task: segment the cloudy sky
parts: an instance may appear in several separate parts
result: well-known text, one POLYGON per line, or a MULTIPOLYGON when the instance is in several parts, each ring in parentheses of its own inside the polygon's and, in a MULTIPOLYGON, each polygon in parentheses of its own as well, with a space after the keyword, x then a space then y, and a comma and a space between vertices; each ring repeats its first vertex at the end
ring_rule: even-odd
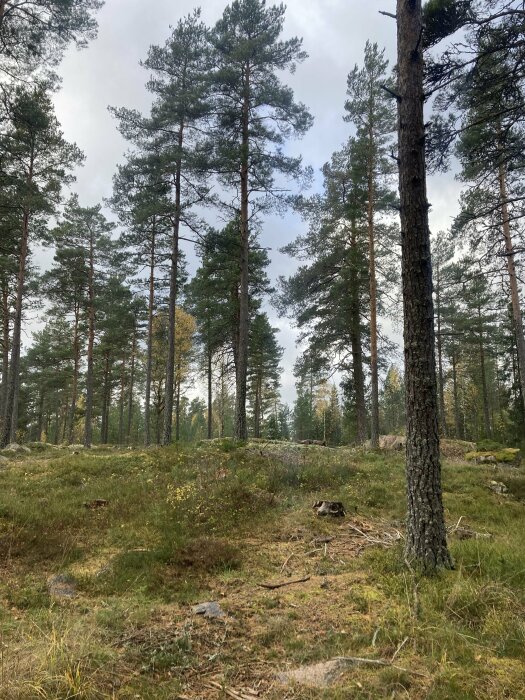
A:
MULTIPOLYGON (((108 0, 99 15, 99 36, 86 50, 79 52, 73 49, 67 53, 59 71, 63 79, 63 86, 55 101, 58 116, 68 140, 76 142, 86 155, 86 163, 78 172, 75 188, 85 206, 100 202, 111 194, 112 178, 117 163, 122 162, 126 145, 118 133, 113 119, 107 109, 108 105, 148 110, 150 98, 144 86, 149 74, 138 65, 152 44, 163 44, 170 33, 169 27, 199 4, 189 0, 108 0)), ((301 36, 309 57, 287 81, 294 88, 297 98, 308 106, 315 118, 315 124, 307 136, 292 146, 317 171, 350 134, 350 127, 342 119, 347 73, 356 63, 360 64, 367 38, 385 48, 392 65, 395 59, 395 22, 378 14, 379 10, 393 11, 394 0, 288 0, 285 36, 301 36)), ((273 217, 265 223, 262 242, 271 249, 272 264, 270 270, 272 279, 293 269, 293 263, 278 252, 278 248, 296 237, 304 227, 299 217, 289 215, 284 218, 273 217)), ((434 231, 448 227, 456 208, 458 185, 449 175, 430 179, 429 198, 432 204, 431 225, 434 231)), ((296 353, 294 330, 286 320, 277 318, 275 312, 269 309, 272 324, 280 329, 280 343, 285 347, 283 386, 283 399, 293 401, 294 391, 291 370, 296 353)), ((211 24, 217 20, 226 4, 225 0, 203 0, 201 5, 204 22, 211 24)))

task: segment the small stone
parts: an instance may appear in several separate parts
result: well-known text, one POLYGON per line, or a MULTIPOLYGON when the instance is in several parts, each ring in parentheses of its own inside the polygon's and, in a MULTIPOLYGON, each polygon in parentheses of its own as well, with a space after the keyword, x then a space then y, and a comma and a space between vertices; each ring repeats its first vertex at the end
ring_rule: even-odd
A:
POLYGON ((197 615, 201 615, 206 618, 217 619, 221 619, 226 617, 226 615, 220 606, 217 602, 205 602, 192 607, 193 614, 197 615))
POLYGON ((489 488, 495 492, 496 493, 503 495, 507 494, 509 489, 508 488, 504 483, 496 481, 491 481, 489 484, 489 488))
POLYGON ((65 574, 59 574, 52 577, 48 580, 48 587, 49 593, 52 597, 60 599, 66 598, 70 599, 75 597, 77 593, 76 583, 71 577, 65 574))

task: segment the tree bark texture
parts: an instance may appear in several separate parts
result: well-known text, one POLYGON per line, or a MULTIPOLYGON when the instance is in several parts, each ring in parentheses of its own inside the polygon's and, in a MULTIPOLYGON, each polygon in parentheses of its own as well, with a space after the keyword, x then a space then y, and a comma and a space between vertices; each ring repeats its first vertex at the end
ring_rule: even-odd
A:
POLYGON ((521 393, 523 409, 525 414, 525 340, 518 284, 514 256, 514 252, 507 199, 506 173, 503 164, 499 165, 499 181, 501 205, 503 238, 504 237, 511 298, 512 311, 516 341, 519 369, 519 373, 521 393))
POLYGON ((398 76, 399 185, 401 210, 402 264, 407 431, 407 524, 405 553, 407 560, 430 572, 442 567, 452 567, 452 561, 448 551, 442 499, 438 425, 438 411, 434 341, 434 315, 432 291, 432 274, 426 186, 422 35, 422 13, 421 0, 397 0, 398 76))
POLYGON ((179 125, 178 138, 179 155, 177 159, 175 178, 175 207, 172 240, 169 309, 168 332, 168 349, 165 385, 165 406, 162 445, 168 445, 172 442, 175 375, 175 353, 176 308, 178 289, 178 274, 179 240, 181 213, 181 177, 182 159, 181 155, 184 135, 184 124, 182 120, 179 125))
POLYGON ((85 447, 91 447, 92 437, 93 404, 94 382, 94 350, 95 328, 94 276, 94 235, 91 231, 89 242, 89 259, 88 282, 88 337, 87 360, 86 383, 86 401, 84 435, 84 443, 85 447))
POLYGON ((146 376, 145 399, 145 410, 144 419, 145 423, 144 442, 145 446, 149 446, 151 442, 151 392, 153 361, 153 321, 155 294, 155 264, 156 242, 156 222, 154 217, 152 233, 150 256, 149 297, 148 306, 148 324, 147 347, 147 363, 146 376))
POLYGON ((246 440, 248 436, 246 414, 247 380, 249 321, 249 116, 250 94, 250 66, 247 62, 245 69, 245 79, 244 96, 242 110, 242 134, 240 180, 241 204, 240 218, 239 277, 240 288, 239 293, 239 320, 236 377, 236 414, 235 437, 240 440, 246 440))

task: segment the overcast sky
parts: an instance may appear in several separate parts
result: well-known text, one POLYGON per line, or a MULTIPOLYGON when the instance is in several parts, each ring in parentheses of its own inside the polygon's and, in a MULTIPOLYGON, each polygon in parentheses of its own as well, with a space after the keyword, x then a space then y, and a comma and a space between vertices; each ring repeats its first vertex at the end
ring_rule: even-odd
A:
MULTIPOLYGON (((108 105, 134 108, 147 112, 151 100, 144 86, 149 74, 138 65, 152 44, 163 44, 169 35, 171 25, 198 5, 190 0, 108 0, 99 15, 99 36, 85 51, 71 50, 67 53, 59 71, 63 79, 62 89, 55 99, 57 114, 68 140, 76 142, 86 155, 86 163, 78 172, 74 190, 78 192, 82 205, 91 206, 111 194, 112 178, 116 165, 122 161, 126 146, 116 129, 115 122, 107 110, 108 105)), ((342 120, 348 71, 357 63, 361 64, 365 41, 369 39, 385 48, 392 65, 395 60, 395 22, 378 14, 378 10, 394 10, 394 0, 288 0, 284 36, 301 36, 309 57, 286 82, 293 87, 297 98, 308 106, 315 118, 314 126, 306 137, 292 146, 317 172, 350 134, 350 126, 342 120)), ((293 263, 276 249, 292 240, 305 229, 300 217, 289 215, 284 218, 273 217, 266 222, 263 232, 263 244, 271 249, 271 280, 293 270, 293 263)), ((456 209, 458 186, 452 175, 430 178, 431 228, 435 231, 448 227, 456 209)), ((280 342, 284 347, 283 400, 292 401, 295 394, 291 369, 297 353, 294 330, 285 319, 280 319, 269 309, 272 324, 280 329, 280 342)), ((226 4, 225 0, 205 0, 201 4, 203 20, 210 25, 217 20, 226 4)))

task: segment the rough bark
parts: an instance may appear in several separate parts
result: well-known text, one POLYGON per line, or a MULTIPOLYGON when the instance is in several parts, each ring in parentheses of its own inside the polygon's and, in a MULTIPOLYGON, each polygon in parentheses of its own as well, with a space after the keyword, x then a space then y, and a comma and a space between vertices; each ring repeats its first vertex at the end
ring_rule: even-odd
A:
POLYGON ((67 432, 67 440, 70 445, 73 440, 74 425, 77 401, 78 385, 78 381, 80 362, 79 326, 80 309, 78 304, 76 304, 74 321, 73 340, 73 352, 74 362, 72 382, 72 390, 70 410, 68 431, 67 432))
POLYGON ((156 242, 156 222, 154 217, 153 224, 150 255, 149 295, 148 308, 147 358, 145 397, 145 410, 144 419, 145 423, 144 442, 145 446, 150 445, 151 439, 151 392, 153 359, 153 321, 154 305, 155 283, 155 264, 156 242))
POLYGON ((212 368, 212 353, 210 348, 208 348, 207 357, 207 428, 207 438, 212 440, 213 434, 213 409, 212 368))
POLYGON ((481 308, 478 306, 478 320, 479 324, 478 329, 478 345, 479 349, 480 371, 482 386, 483 419, 484 427, 484 437, 491 437, 492 432, 491 429, 489 406, 488 390, 486 374, 485 349, 484 346, 484 330, 482 320, 481 308))
POLYGON ((379 445, 379 391, 378 368, 378 346, 377 323, 377 287, 375 253, 375 234, 374 217, 375 195, 375 168, 373 124, 370 120, 369 133, 368 174, 368 197, 367 216, 369 243, 369 273, 370 295, 370 347, 371 413, 371 447, 376 449, 379 445))
MULTIPOLYGON (((19 266, 17 278, 17 285, 11 348, 11 354, 6 391, 4 418, 0 440, 0 446, 4 447, 15 439, 18 410, 18 388, 20 365, 21 337, 22 311, 24 295, 29 233, 30 211, 26 209, 23 216, 22 232, 19 256, 19 266)), ((31 185, 33 168, 31 164, 27 184, 31 185)))
POLYGON ((9 291, 7 283, 4 283, 2 287, 2 382, 0 388, 0 426, 3 425, 5 410, 5 404, 7 393, 7 389, 9 366, 9 351, 10 347, 9 318, 10 313, 9 304, 9 291))
POLYGON ((172 440, 175 373, 175 357, 176 353, 175 342, 176 316, 176 308, 178 289, 178 274, 179 240, 181 213, 181 173, 182 163, 181 156, 184 134, 184 123, 181 119, 178 134, 178 142, 179 154, 177 159, 175 175, 175 207, 172 239, 169 304, 168 327, 168 348, 165 385, 165 406, 162 445, 169 445, 172 440))
POLYGON ((421 0, 397 0, 398 80, 399 179, 402 241, 402 266, 407 432, 407 503, 408 507, 405 552, 407 560, 430 572, 442 567, 452 567, 452 561, 448 551, 442 499, 438 425, 437 417, 438 413, 434 343, 434 315, 432 291, 432 275, 426 187, 422 35, 422 15, 421 0))
POLYGON ((235 435, 237 439, 244 440, 248 438, 246 415, 247 381, 248 350, 249 302, 249 172, 249 122, 250 92, 250 64, 246 63, 244 79, 245 80, 242 110, 242 131, 240 181, 241 202, 240 219, 239 272, 239 322, 236 373, 236 416, 235 435))
POLYGON ((501 204, 502 222, 502 230, 505 243, 507 266, 511 296, 511 302, 518 359, 520 384, 523 409, 525 415, 525 340, 517 276, 514 257, 514 252, 507 199, 506 173, 503 164, 499 165, 499 183, 501 204))
POLYGON ((133 395, 135 379, 135 369, 137 345, 137 330, 135 326, 133 334, 131 356, 130 374, 129 381, 128 403, 127 412, 126 443, 129 444, 131 440, 131 432, 133 412, 133 395))
POLYGON ((439 422, 441 429, 441 433, 445 438, 447 434, 444 391, 443 352, 442 347, 441 319, 441 288, 440 267, 438 262, 436 269, 436 309, 437 331, 436 346, 438 362, 438 387, 439 391, 438 395, 439 403, 439 422))
POLYGON ((361 326, 359 283, 359 273, 354 259, 357 246, 355 220, 352 224, 351 241, 351 250, 352 254, 351 267, 352 277, 350 285, 350 314, 349 325, 352 359, 356 420, 356 427, 357 443, 362 444, 366 441, 368 436, 366 403, 365 398, 365 382, 363 366, 363 356, 361 326))
POLYGON ((90 230, 89 245, 88 293, 88 336, 87 359, 86 384, 86 403, 84 433, 84 444, 87 448, 91 447, 92 439, 93 396, 94 392, 94 350, 95 328, 94 276, 94 233, 90 230))

